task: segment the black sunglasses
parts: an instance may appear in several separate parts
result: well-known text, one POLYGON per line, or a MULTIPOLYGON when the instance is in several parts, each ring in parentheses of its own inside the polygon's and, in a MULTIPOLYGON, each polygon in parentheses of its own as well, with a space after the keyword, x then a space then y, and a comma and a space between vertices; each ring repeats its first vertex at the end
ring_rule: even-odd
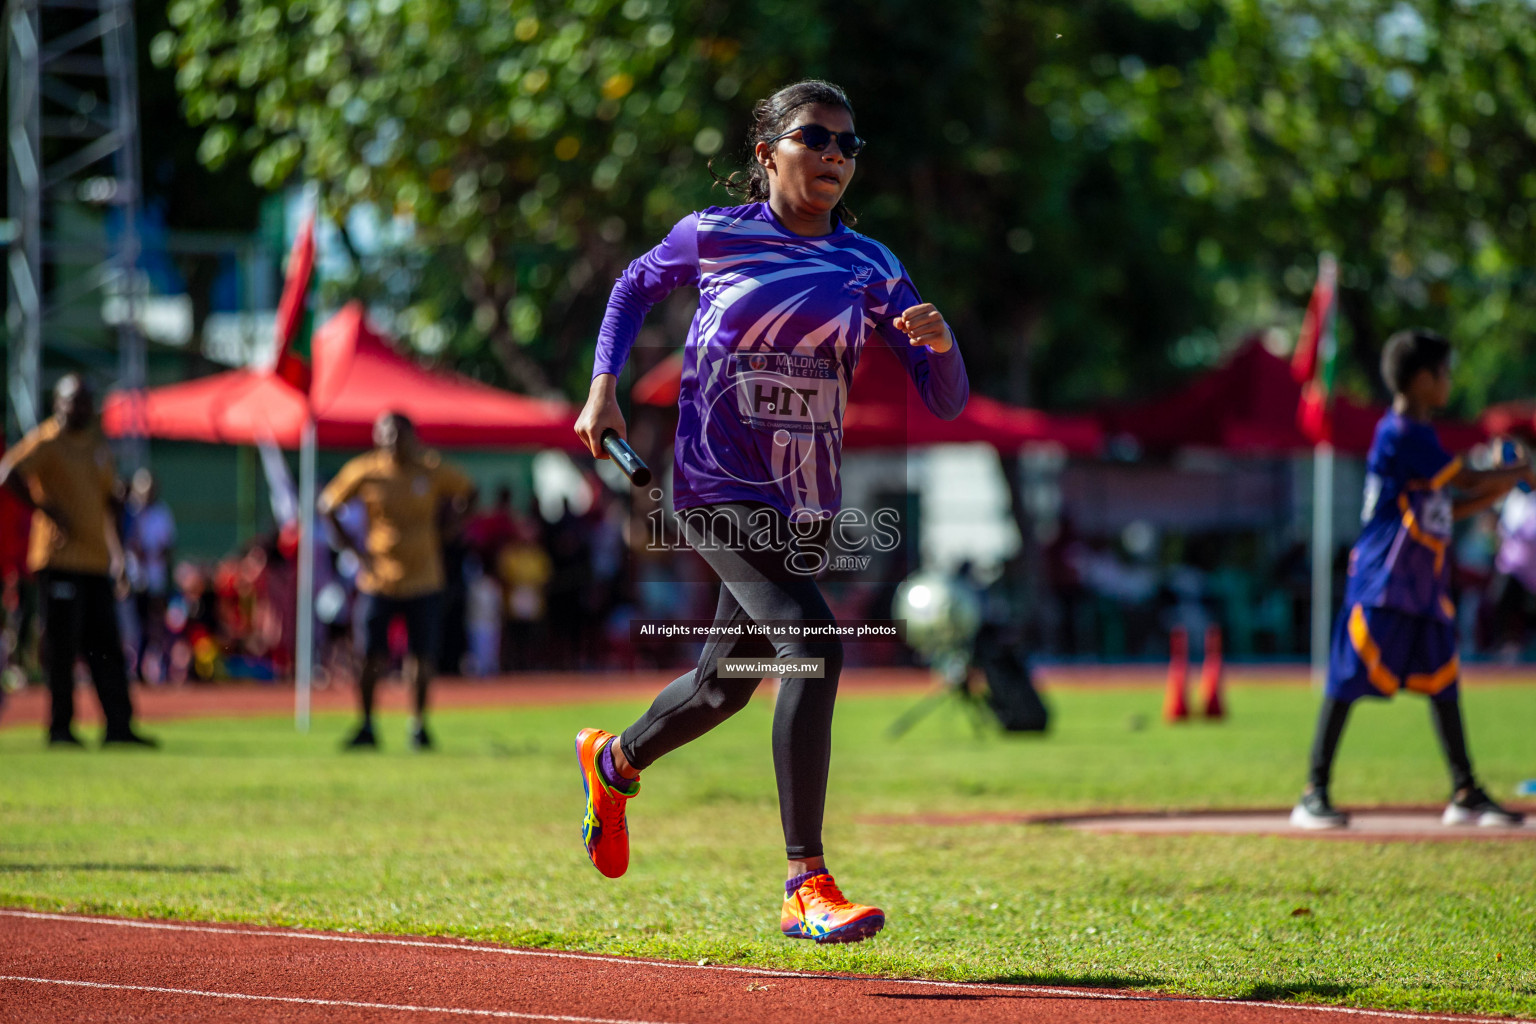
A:
POLYGON ((825 149, 835 137, 840 151, 845 157, 854 158, 861 152, 867 142, 852 131, 836 132, 818 124, 806 124, 794 127, 774 137, 763 141, 770 144, 799 132, 801 141, 807 148, 818 152, 825 149))

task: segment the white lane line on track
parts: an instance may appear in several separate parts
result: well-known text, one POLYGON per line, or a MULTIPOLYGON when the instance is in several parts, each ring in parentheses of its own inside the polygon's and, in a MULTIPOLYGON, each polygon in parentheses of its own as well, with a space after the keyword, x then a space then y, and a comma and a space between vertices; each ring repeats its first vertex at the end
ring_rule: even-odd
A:
POLYGON ((1347 1007, 1187 996, 1122 993, 1068 987, 954 982, 923 979, 893 979, 686 962, 646 960, 587 953, 522 949, 461 942, 346 935, 290 929, 253 929, 0 909, 0 916, 165 931, 364 944, 463 951, 503 955, 591 961, 610 964, 735 973, 766 977, 856 981, 979 992, 1018 993, 1105 1000, 1174 1002, 1198 1005, 1239 1006, 1288 1011, 1332 1013, 1375 1018, 1458 1024, 1486 1024, 1501 1018, 1412 1013, 1347 1007))
POLYGON ((661 1022, 496 1010, 422 1006, 345 1000, 266 995, 186 989, 159 986, 137 985, 9 975, 0 975, 0 981, 20 982, 106 990, 127 991, 236 1000, 419 1013, 449 1014, 467 1016, 565 1022, 580 1024, 665 1024, 661 1022))

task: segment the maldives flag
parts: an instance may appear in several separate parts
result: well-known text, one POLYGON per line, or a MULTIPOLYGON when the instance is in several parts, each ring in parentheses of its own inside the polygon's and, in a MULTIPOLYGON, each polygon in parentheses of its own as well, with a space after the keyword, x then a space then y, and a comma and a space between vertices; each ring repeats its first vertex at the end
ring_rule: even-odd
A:
POLYGON ((314 214, 310 213, 301 225, 288 259, 283 290, 276 317, 276 349, 271 372, 307 394, 310 382, 310 340, 313 329, 313 316, 309 301, 315 266, 314 214))
POLYGON ((1323 253, 1319 259, 1319 270, 1292 361, 1292 375, 1302 386, 1297 423, 1302 433, 1315 444, 1332 441, 1331 405, 1337 347, 1335 326, 1336 310, 1337 262, 1331 254, 1323 253))

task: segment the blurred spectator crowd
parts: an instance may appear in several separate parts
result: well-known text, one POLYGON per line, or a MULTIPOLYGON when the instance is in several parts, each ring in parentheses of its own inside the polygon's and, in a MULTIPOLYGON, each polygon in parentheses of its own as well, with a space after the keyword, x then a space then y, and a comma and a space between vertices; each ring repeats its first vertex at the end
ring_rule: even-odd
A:
MULTIPOLYGON (((1190 637, 1200 638, 1211 625, 1221 628, 1227 654, 1245 659, 1301 659, 1307 655, 1311 601, 1311 552, 1306 541, 1295 540, 1265 555, 1269 539, 1253 531, 1166 537, 1134 524, 1118 537, 1083 537, 1066 521, 1052 542, 1042 548, 1041 586, 1032 619, 1028 646, 1039 655, 1112 661, 1156 659, 1167 655, 1169 630, 1182 626, 1190 637)), ((1502 505, 1457 526, 1453 585, 1461 650, 1472 656, 1511 662, 1528 658, 1534 638, 1529 627, 1536 612, 1536 496, 1515 490, 1502 505)), ((1334 611, 1344 590, 1350 537, 1337 550, 1333 565, 1334 611)))
MULTIPOLYGON (((444 673, 483 677, 506 672, 626 669, 647 658, 629 647, 629 620, 633 614, 677 615, 689 596, 679 582, 687 552, 661 552, 636 571, 626 536, 627 506, 598 487, 591 507, 578 514, 567 501, 551 520, 541 515, 536 502, 515 508, 510 487, 501 487, 487 505, 476 499, 444 541, 445 593, 438 663, 444 673)), ((176 521, 147 470, 136 474, 119 525, 125 570, 117 611, 134 678, 147 684, 243 679, 265 681, 288 677, 293 671, 297 610, 298 530, 292 525, 259 536, 214 563, 176 558, 176 521)), ((354 628, 357 562, 328 536, 330 527, 317 517, 316 594, 318 687, 355 674, 354 628)), ((24 567, 27 514, 4 515, 8 540, 0 545, 3 621, 0 645, 10 687, 38 678, 36 593, 24 567)), ((340 522, 357 539, 367 529, 359 502, 341 509, 340 522)), ((403 623, 390 644, 400 657, 406 652, 403 623)))
MULTIPOLYGON (((486 503, 477 498, 443 544, 447 582, 437 663, 443 673, 475 677, 531 671, 590 671, 685 666, 696 653, 691 646, 634 644, 630 619, 710 619, 716 591, 696 556, 681 545, 652 545, 624 502, 593 479, 591 506, 578 513, 567 501, 548 519, 534 500, 519 508, 505 485, 486 503)), ((1133 528, 1114 538, 1079 536, 1066 521, 1052 542, 988 575, 961 565, 956 575, 983 596, 988 619, 1015 623, 1032 653, 1062 659, 1145 660, 1166 657, 1169 629, 1181 625, 1196 639, 1213 623, 1222 629, 1230 657, 1295 659, 1305 655, 1310 598, 1310 554, 1299 540, 1265 560, 1258 535, 1144 536, 1133 528)), ((145 684, 280 679, 291 676, 294 661, 298 536, 292 525, 254 539, 212 564, 176 557, 176 520, 146 469, 134 476, 119 524, 126 578, 117 610, 134 677, 145 684)), ((1528 654, 1536 605, 1536 496, 1515 492, 1500 510, 1479 516, 1459 529, 1455 548, 1458 619, 1465 651, 1512 661, 1528 654)), ((316 593, 316 686, 349 681, 356 671, 353 619, 357 563, 327 536, 329 527, 317 518, 316 593)), ((7 507, 0 535, 0 650, 9 689, 38 678, 36 596, 24 570, 27 516, 7 507)), ((828 598, 840 620, 889 617, 890 598, 911 552, 901 551, 869 573, 825 579, 828 598)), ((856 663, 891 663, 911 660, 904 648, 894 644, 849 653, 856 663)), ((365 527, 360 507, 349 507, 337 518, 360 538, 365 527)), ((1335 595, 1342 593, 1346 548, 1335 562, 1335 595)), ((397 658, 406 654, 403 623, 390 641, 397 658)))

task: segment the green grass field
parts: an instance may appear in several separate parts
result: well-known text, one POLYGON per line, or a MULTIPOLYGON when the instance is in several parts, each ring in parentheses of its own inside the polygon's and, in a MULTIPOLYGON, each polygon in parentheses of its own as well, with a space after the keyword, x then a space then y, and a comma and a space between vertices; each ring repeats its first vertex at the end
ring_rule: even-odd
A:
MULTIPOLYGON (((435 717, 441 752, 423 756, 405 750, 403 719, 386 719, 380 755, 338 753, 347 720, 325 716, 303 737, 284 719, 185 721, 154 726, 162 752, 43 751, 37 728, 0 730, 0 904, 34 908, 432 934, 638 955, 945 978, 1104 985, 1407 1009, 1536 1015, 1536 846, 1521 842, 1362 843, 1267 837, 1092 836, 1053 826, 987 825, 944 827, 860 823, 869 816, 1088 808, 1289 805, 1299 789, 1316 697, 1303 687, 1236 687, 1231 722, 1166 727, 1157 718, 1162 695, 1150 689, 1059 690, 1049 695, 1057 724, 1050 738, 974 737, 965 716, 945 708, 896 743, 883 730, 909 700, 849 696, 839 703, 827 835, 829 862, 852 898, 884 906, 890 922, 877 941, 849 948, 786 942, 776 933, 783 867, 769 746, 771 703, 760 699, 725 726, 649 770, 630 814, 635 860, 623 880, 605 881, 587 864, 580 845, 581 790, 570 741, 581 725, 624 726, 640 705, 621 704, 443 713, 435 717)), ((1345 739, 1334 792, 1342 803, 1442 801, 1448 786, 1422 700, 1364 705, 1345 739)), ((1465 697, 1470 742, 1484 782, 1500 798, 1536 770, 1536 687, 1473 688, 1465 697)))

